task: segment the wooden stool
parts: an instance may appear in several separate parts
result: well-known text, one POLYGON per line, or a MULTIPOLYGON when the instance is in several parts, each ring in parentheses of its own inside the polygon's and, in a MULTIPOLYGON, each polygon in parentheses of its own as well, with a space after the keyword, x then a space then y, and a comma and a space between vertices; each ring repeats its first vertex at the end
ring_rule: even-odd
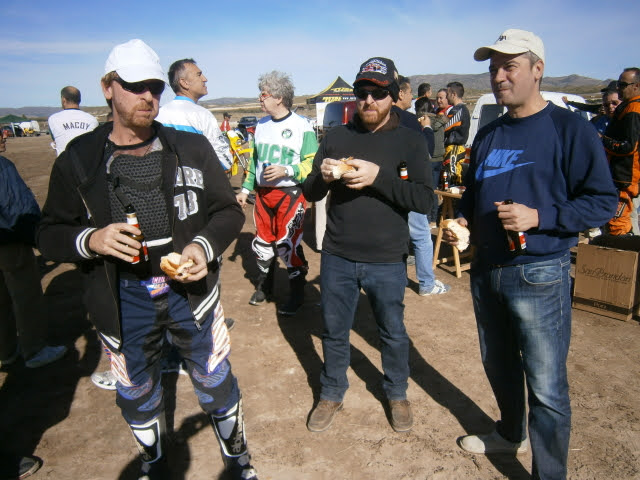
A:
POLYGON ((439 258, 440 248, 442 242, 443 230, 442 224, 445 219, 450 219, 454 218, 453 203, 453 199, 460 199, 462 195, 457 193, 452 193, 448 191, 435 190, 436 194, 441 195, 443 200, 441 214, 439 220, 439 224, 433 256, 433 263, 432 267, 435 271, 436 266, 440 265, 444 267, 447 262, 454 261, 456 278, 462 277, 462 271, 467 271, 470 267, 470 263, 461 266, 460 259, 471 258, 473 254, 471 250, 461 255, 456 246, 451 246, 453 253, 451 257, 439 258))

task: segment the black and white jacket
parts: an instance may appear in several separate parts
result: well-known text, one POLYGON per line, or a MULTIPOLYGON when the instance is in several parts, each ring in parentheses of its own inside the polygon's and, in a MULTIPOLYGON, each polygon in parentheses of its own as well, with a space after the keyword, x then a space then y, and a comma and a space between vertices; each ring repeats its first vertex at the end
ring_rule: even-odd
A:
MULTIPOLYGON (((95 256, 88 248, 88 240, 91 233, 112 223, 108 195, 104 149, 107 138, 112 129, 112 123, 107 123, 93 131, 74 139, 56 160, 51 173, 48 197, 43 209, 43 216, 37 232, 37 246, 45 257, 54 261, 79 263, 86 278, 84 302, 91 320, 104 338, 115 348, 119 348, 121 343, 118 268, 116 258, 95 256)), ((170 222, 174 250, 180 253, 187 244, 194 242, 203 248, 209 263, 209 273, 200 281, 185 285, 190 305, 196 322, 206 317, 218 302, 219 292, 217 287, 219 270, 216 259, 237 237, 244 223, 244 215, 227 178, 210 144, 204 136, 175 130, 153 122, 163 147, 162 185, 168 212, 173 212, 170 222)))

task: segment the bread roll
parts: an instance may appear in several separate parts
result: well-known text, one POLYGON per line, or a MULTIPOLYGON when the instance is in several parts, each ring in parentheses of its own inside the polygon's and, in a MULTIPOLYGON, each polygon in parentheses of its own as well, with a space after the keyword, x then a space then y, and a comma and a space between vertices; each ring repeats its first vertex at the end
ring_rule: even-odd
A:
POLYGON ((161 257, 160 267, 169 277, 175 280, 183 280, 189 277, 188 268, 194 265, 193 261, 190 259, 186 262, 180 265, 181 254, 173 252, 165 256, 161 257))
POLYGON ((353 157, 349 157, 340 159, 341 164, 336 165, 332 166, 332 174, 335 179, 340 179, 343 174, 351 171, 355 171, 355 168, 352 166, 347 164, 346 162, 353 159, 353 157))
POLYGON ((465 227, 459 224, 456 220, 452 219, 447 219, 442 222, 441 227, 450 230, 455 237, 458 243, 456 246, 459 251, 463 251, 467 249, 469 245, 470 231, 465 227))

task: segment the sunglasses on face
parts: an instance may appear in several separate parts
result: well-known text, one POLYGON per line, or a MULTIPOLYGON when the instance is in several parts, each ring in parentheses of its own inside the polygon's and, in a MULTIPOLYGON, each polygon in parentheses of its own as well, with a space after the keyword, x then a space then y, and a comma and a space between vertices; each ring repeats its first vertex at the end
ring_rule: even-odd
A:
POLYGON ((632 82, 630 83, 618 81, 617 86, 618 90, 623 90, 627 87, 631 85, 633 85, 639 82, 632 82))
POLYGON ((124 90, 136 94, 140 94, 148 90, 153 95, 159 95, 163 92, 165 87, 165 83, 161 81, 145 81, 130 83, 118 78, 116 80, 124 90))
POLYGON ((385 98, 390 94, 389 90, 382 88, 378 87, 378 88, 369 89, 362 87, 358 87, 353 90, 356 97, 361 100, 366 100, 370 94, 374 100, 381 100, 385 98))
POLYGON ((261 93, 258 98, 260 100, 258 101, 263 101, 268 98, 272 97, 272 95, 271 94, 261 93))

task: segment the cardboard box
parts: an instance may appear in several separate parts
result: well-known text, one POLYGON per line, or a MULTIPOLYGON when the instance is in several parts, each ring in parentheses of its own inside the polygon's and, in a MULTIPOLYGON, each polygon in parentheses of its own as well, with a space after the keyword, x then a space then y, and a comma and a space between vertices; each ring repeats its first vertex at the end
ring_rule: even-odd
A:
POLYGON ((638 310, 640 303, 640 288, 636 288, 638 277, 638 252, 608 248, 587 244, 579 244, 576 262, 574 295, 573 304, 575 308, 623 320, 629 320, 638 310))

